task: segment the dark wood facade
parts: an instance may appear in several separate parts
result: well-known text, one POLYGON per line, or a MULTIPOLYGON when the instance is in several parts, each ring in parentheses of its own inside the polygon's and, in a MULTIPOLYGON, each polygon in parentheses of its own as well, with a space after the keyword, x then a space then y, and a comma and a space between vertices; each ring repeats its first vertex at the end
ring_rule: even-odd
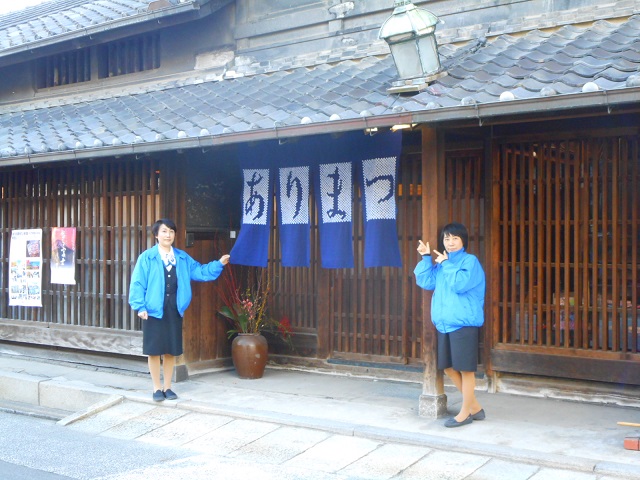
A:
POLYGON ((640 384, 640 378, 635 367, 640 346, 640 271, 638 265, 640 234, 638 219, 640 173, 639 138, 637 133, 599 131, 562 136, 548 135, 534 139, 530 137, 496 140, 493 151, 493 204, 492 217, 494 272, 492 286, 500 295, 491 295, 492 339, 491 367, 496 371, 607 382, 640 384))
MULTIPOLYGON (((9 307, 5 301, 0 304, 0 318, 33 327, 8 332, 5 336, 17 341, 40 344, 50 344, 73 348, 94 349, 117 353, 129 353, 137 341, 128 335, 139 336, 140 324, 127 303, 128 280, 137 255, 149 244, 146 226, 157 217, 161 209, 160 172, 164 170, 159 160, 148 159, 143 162, 118 161, 52 166, 48 168, 3 170, 0 174, 1 193, 0 224, 2 235, 2 272, 8 272, 11 231, 15 229, 43 228, 43 252, 51 252, 51 228, 57 226, 74 226, 77 230, 76 255, 76 285, 55 285, 50 283, 49 257, 43 253, 42 308, 22 307, 9 307), (108 340, 96 341, 91 329, 118 332, 108 340)), ((4 274, 0 280, 5 298, 8 292, 8 275, 4 274)))
MULTIPOLYGON (((638 120, 632 114, 609 126, 574 132, 568 121, 556 123, 551 130, 564 133, 550 133, 544 123, 528 125, 526 135, 517 130, 462 143, 454 130, 424 129, 424 135, 442 151, 442 160, 430 161, 420 130, 405 135, 398 188, 398 234, 404 267, 362 269, 363 234, 361 217, 354 220, 355 269, 320 269, 315 225, 312 229, 312 266, 308 268, 281 268, 277 225, 272 230, 269 272, 273 279, 272 314, 289 318, 294 330, 295 352, 281 352, 280 362, 290 358, 340 361, 354 365, 362 364, 423 366, 423 342, 430 337, 425 293, 416 287, 412 271, 418 259, 415 247, 423 232, 432 232, 454 218, 468 225, 471 236, 469 250, 479 255, 489 278, 484 339, 478 355, 487 375, 525 375, 575 380, 640 385, 640 378, 633 366, 639 360, 640 274, 640 219, 638 215, 640 174, 640 137, 636 128, 624 129, 619 126, 638 120), (435 205, 438 213, 426 213, 435 205)), ((189 218, 186 187, 190 170, 178 166, 198 163, 213 171, 215 165, 206 153, 189 151, 159 156, 1 171, 1 271, 7 272, 10 236, 13 229, 43 228, 46 252, 52 226, 74 226, 78 228, 76 286, 51 285, 44 267, 42 308, 0 306, 4 340, 139 356, 140 324, 127 304, 128 279, 138 254, 153 243, 147 227, 160 215, 189 218)), ((195 284, 193 302, 185 318, 185 354, 182 362, 193 369, 229 361, 229 345, 223 321, 216 317, 215 283, 195 284)), ((231 249, 228 230, 187 226, 183 229, 193 234, 190 244, 182 234, 176 242, 198 260, 207 261, 231 249)), ((234 163, 233 149, 228 147, 214 161, 234 163)), ((359 194, 354 195, 354 212, 361 212, 359 194)), ((3 295, 7 294, 7 274, 1 278, 3 295)))

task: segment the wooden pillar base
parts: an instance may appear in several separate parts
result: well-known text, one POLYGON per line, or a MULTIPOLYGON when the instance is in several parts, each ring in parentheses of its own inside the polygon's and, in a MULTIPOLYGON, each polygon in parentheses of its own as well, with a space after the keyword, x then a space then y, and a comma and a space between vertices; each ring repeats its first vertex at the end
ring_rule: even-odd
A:
POLYGON ((419 399, 419 415, 428 418, 437 418, 447 415, 447 397, 445 394, 437 395, 422 394, 419 399))

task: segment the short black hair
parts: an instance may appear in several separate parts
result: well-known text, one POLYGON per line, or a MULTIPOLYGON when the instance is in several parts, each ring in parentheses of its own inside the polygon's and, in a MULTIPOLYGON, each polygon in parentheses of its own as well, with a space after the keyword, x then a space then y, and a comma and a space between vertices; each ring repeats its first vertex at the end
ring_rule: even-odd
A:
POLYGON ((158 220, 153 224, 152 228, 152 232, 155 238, 158 234, 159 230, 162 225, 165 225, 170 229, 177 233, 177 227, 174 221, 170 219, 164 218, 158 220))
POLYGON ((444 237, 447 235, 456 236, 461 238, 465 250, 469 242, 468 241, 469 236, 467 228, 463 224, 454 222, 443 226, 441 234, 441 241, 444 245, 444 237))

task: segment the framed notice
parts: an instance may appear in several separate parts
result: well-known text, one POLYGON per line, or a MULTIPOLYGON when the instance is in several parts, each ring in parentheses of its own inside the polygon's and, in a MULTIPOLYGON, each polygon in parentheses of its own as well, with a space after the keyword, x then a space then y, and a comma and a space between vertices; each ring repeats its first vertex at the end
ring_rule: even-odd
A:
POLYGON ((41 295, 42 277, 42 229, 31 229, 27 230, 12 230, 9 259, 9 306, 27 306, 42 307, 41 295))

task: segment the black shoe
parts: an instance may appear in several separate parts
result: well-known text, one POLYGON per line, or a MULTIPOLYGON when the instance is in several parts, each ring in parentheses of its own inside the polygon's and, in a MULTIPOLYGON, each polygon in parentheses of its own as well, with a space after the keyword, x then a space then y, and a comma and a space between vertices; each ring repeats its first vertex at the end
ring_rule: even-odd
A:
POLYGON ((165 396, 161 390, 156 390, 153 394, 153 400, 157 402, 163 401, 165 400, 165 396))
POLYGON ((164 398, 166 398, 168 400, 175 400, 179 397, 170 389, 168 389, 164 391, 164 398))
POLYGON ((459 422, 454 418, 456 417, 452 417, 445 421, 444 426, 448 428, 453 428, 458 427, 469 424, 473 422, 473 418, 470 414, 466 419, 460 422, 459 422))
POLYGON ((473 420, 484 420, 486 417, 484 409, 482 409, 480 410, 474 414, 470 415, 473 420))

